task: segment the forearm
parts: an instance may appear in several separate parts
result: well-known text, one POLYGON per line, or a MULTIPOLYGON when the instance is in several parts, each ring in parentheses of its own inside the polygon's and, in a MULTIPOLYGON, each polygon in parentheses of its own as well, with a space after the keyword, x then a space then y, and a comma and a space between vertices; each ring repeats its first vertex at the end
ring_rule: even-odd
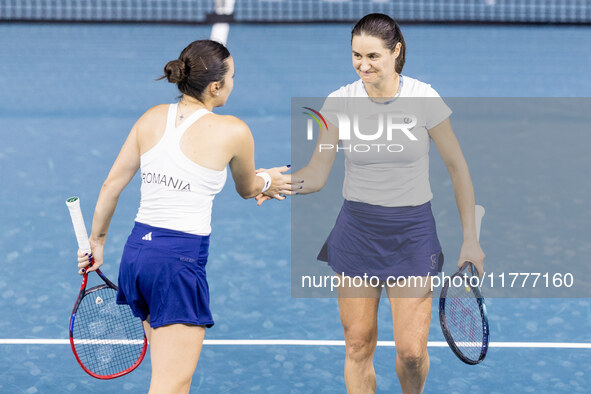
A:
POLYGON ((253 198, 259 194, 260 194, 263 188, 265 181, 261 177, 255 176, 250 184, 246 187, 242 186, 241 188, 237 183, 236 186, 236 190, 240 196, 244 199, 248 199, 253 198))
POLYGON ((338 138, 338 129, 331 124, 328 133, 322 133, 319 138, 314 152, 307 165, 294 173, 294 178, 302 180, 302 189, 298 190, 298 194, 307 194, 320 191, 325 185, 335 160, 337 152, 336 149, 323 150, 319 148, 324 144, 329 144, 336 147, 339 143, 338 138))
POLYGON ((464 160, 462 163, 449 169, 449 172, 453 187, 456 201, 462 224, 464 239, 464 241, 476 240, 476 235, 474 209, 475 203, 473 184, 472 183, 467 165, 464 160))
POLYGON ((105 182, 102 187, 98 198, 94 213, 90 238, 92 242, 103 244, 105 243, 106 237, 110 223, 116 207, 121 190, 105 182))
POLYGON ((305 167, 304 167, 293 174, 294 178, 303 180, 302 184, 301 182, 302 189, 298 190, 298 194, 307 194, 317 192, 321 190, 325 185, 329 174, 325 171, 321 171, 309 164, 305 167))

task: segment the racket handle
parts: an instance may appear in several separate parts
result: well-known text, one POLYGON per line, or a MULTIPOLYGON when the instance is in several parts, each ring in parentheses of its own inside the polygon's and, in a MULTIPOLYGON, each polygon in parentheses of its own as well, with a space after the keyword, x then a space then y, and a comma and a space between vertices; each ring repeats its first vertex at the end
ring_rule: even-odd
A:
POLYGON ((481 227, 482 219, 485 213, 485 210, 483 206, 479 205, 475 205, 475 221, 477 238, 479 241, 480 235, 480 231, 481 227))
POLYGON ((74 196, 66 200, 66 204, 69 209, 70 215, 80 251, 86 253, 90 253, 91 251, 87 232, 82 214, 80 206, 80 201, 78 197, 74 196))

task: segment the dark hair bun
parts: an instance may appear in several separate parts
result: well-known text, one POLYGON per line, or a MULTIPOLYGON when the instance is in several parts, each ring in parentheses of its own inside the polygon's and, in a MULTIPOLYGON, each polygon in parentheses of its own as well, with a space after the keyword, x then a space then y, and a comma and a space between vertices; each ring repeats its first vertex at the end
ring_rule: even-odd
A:
POLYGON ((185 68, 185 64, 181 59, 178 59, 168 62, 164 68, 164 72, 165 76, 170 83, 178 83, 182 81, 186 76, 185 68))
POLYGON ((160 79, 166 78, 170 83, 175 83, 182 94, 190 96, 199 100, 203 100, 202 96, 211 82, 219 82, 221 87, 223 87, 224 78, 228 71, 229 66, 225 59, 230 58, 230 54, 226 47, 218 42, 210 40, 197 40, 188 45, 179 55, 178 59, 168 62, 164 68, 164 74, 160 79))

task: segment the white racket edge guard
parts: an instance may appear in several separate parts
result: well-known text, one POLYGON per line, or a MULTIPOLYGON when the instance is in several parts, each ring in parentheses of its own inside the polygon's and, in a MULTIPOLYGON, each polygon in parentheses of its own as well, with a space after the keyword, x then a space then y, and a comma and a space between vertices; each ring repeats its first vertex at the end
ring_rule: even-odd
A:
POLYGON ((483 217, 485 213, 485 210, 483 206, 479 205, 475 205, 475 221, 477 238, 479 241, 480 235, 480 231, 483 217))
POLYGON ((82 214, 80 205, 80 201, 78 197, 74 196, 67 199, 66 204, 69 210, 79 249, 85 253, 90 253, 91 251, 87 232, 82 214))

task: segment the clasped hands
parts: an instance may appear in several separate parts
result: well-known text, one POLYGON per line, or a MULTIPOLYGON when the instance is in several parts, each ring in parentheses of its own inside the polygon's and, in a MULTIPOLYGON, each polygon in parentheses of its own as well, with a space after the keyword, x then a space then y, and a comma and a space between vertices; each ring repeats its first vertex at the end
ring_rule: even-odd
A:
POLYGON ((284 200, 287 195, 296 195, 303 187, 303 180, 294 177, 290 174, 283 174, 289 170, 291 166, 284 166, 282 167, 275 167, 270 169, 260 168, 256 170, 256 173, 266 172, 270 175, 272 180, 271 185, 267 191, 259 194, 255 197, 258 207, 266 201, 271 199, 284 200))

